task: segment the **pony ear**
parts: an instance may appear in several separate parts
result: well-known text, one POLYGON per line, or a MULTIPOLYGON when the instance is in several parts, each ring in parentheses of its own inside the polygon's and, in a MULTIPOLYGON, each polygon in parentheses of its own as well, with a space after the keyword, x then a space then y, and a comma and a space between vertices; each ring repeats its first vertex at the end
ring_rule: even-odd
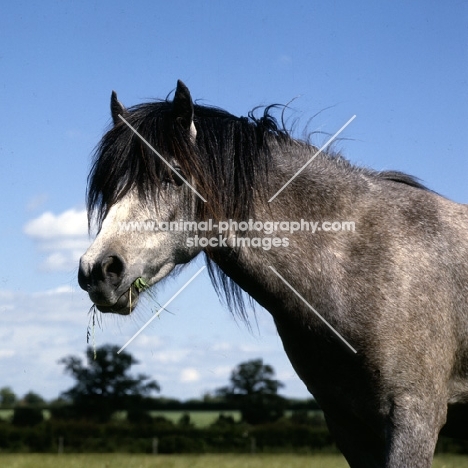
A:
POLYGON ((119 114, 123 116, 127 113, 127 110, 123 104, 118 100, 117 95, 115 91, 112 91, 110 108, 111 106, 111 113, 114 125, 116 125, 122 121, 118 118, 119 114))
POLYGON ((173 103, 173 112, 175 119, 179 121, 185 129, 189 131, 191 136, 192 141, 195 141, 196 135, 196 129, 193 121, 194 115, 194 105, 189 90, 181 80, 178 80, 173 103))

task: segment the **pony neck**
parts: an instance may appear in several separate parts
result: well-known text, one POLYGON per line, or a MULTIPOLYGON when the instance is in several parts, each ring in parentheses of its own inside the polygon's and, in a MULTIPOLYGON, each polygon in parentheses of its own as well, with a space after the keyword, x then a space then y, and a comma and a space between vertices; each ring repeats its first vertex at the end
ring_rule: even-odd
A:
POLYGON ((295 287, 299 293, 310 296, 323 294, 323 283, 329 284, 335 268, 336 261, 348 240, 343 239, 345 233, 337 233, 323 230, 323 223, 353 221, 356 208, 354 204, 362 191, 368 186, 358 177, 345 176, 333 160, 323 157, 308 168, 295 179, 272 201, 268 202, 268 197, 291 178, 297 168, 284 163, 270 169, 269 186, 253 198, 253 203, 247 231, 234 233, 237 239, 241 238, 239 244, 213 253, 210 257, 229 278, 275 316, 291 308, 285 303, 292 297, 288 288, 272 269, 277 272, 295 287))

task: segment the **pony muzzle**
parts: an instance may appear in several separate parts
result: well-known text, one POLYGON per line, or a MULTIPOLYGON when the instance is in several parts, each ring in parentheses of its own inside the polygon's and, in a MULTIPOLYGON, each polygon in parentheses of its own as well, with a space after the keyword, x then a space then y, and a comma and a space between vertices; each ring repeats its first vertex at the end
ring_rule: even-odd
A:
POLYGON ((133 286, 133 281, 127 281, 125 261, 117 255, 105 255, 99 260, 92 263, 87 261, 83 256, 80 261, 80 265, 78 275, 78 282, 81 288, 87 292, 91 300, 101 312, 128 315, 135 307, 138 300, 139 290, 133 286))

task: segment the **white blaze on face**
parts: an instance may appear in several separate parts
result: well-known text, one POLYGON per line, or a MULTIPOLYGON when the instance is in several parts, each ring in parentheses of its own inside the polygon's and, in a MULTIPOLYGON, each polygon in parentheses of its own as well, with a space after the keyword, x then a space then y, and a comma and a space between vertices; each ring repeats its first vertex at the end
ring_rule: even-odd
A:
POLYGON ((104 254, 110 250, 115 250, 113 247, 119 239, 119 230, 122 222, 126 222, 130 219, 133 205, 133 197, 130 193, 120 201, 111 207, 107 215, 102 223, 102 225, 96 238, 81 259, 83 265, 93 265, 97 259, 100 259, 104 254))
POLYGON ((182 217, 184 213, 178 213, 181 204, 172 199, 172 203, 163 203, 164 198, 160 199, 158 211, 152 199, 143 200, 138 196, 137 191, 133 190, 111 207, 94 242, 82 258, 82 266, 85 272, 90 272, 96 262, 102 260, 104 256, 117 256, 125 266, 127 275, 131 276, 130 280, 133 281, 139 277, 143 277, 147 283, 151 285, 167 276, 177 264, 185 263, 195 256, 201 250, 189 249, 186 244, 186 232, 166 231, 155 229, 148 229, 148 221, 154 221, 154 225, 168 220, 182 217))

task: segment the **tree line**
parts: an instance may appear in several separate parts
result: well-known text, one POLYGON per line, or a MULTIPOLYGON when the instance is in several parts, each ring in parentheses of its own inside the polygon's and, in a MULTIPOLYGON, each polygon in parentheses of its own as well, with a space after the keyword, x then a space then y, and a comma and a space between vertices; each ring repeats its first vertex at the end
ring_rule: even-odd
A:
MULTIPOLYGON (((41 421, 43 407, 49 407, 52 417, 60 419, 90 420, 102 423, 108 422, 116 411, 125 411, 129 420, 149 420, 149 411, 157 409, 202 409, 220 410, 227 409, 239 411, 243 422, 250 424, 259 424, 273 422, 284 416, 285 410, 295 405, 277 392, 285 385, 275 378, 275 372, 272 366, 264 363, 262 359, 255 359, 241 363, 232 370, 228 385, 217 389, 211 394, 206 394, 202 400, 193 400, 183 403, 176 400, 156 398, 161 389, 159 383, 145 374, 131 375, 131 367, 139 362, 128 352, 117 353, 118 347, 110 345, 104 345, 94 350, 89 346, 86 351, 86 363, 78 356, 68 356, 60 359, 59 364, 64 366, 64 371, 74 379, 74 385, 60 394, 58 399, 48 404, 39 394, 30 391, 20 400, 9 387, 0 388, 0 404, 2 408, 14 408, 13 423, 19 425, 35 424, 41 421)), ((295 403, 303 409, 318 409, 312 399, 295 403)))
MULTIPOLYGON (((130 369, 138 361, 125 351, 117 355, 118 347, 105 345, 95 349, 87 348, 85 363, 77 356, 65 356, 59 362, 74 381, 74 385, 62 393, 55 401, 47 402, 38 394, 31 391, 19 399, 9 387, 0 388, 0 407, 14 410, 11 422, 0 420, 0 451, 19 452, 29 451, 40 452, 154 452, 156 444, 160 453, 246 452, 254 450, 264 452, 293 451, 308 452, 337 450, 315 400, 291 401, 278 394, 283 385, 275 376, 274 368, 258 358, 241 363, 232 370, 228 384, 215 390, 201 399, 182 402, 157 396, 161 389, 158 382, 143 374, 132 375, 130 369), (191 421, 189 413, 194 410, 215 410, 219 416, 209 427, 197 428, 191 421), (152 410, 183 410, 184 414, 177 423, 160 416, 153 416, 152 410), (237 410, 241 416, 241 421, 235 421, 233 417, 222 413, 228 410, 237 410), (111 418, 115 412, 125 413, 126 418, 119 420, 111 418), (49 411, 51 417, 44 421, 44 408, 49 411)), ((437 451, 468 453, 468 443, 441 437, 437 451)))

